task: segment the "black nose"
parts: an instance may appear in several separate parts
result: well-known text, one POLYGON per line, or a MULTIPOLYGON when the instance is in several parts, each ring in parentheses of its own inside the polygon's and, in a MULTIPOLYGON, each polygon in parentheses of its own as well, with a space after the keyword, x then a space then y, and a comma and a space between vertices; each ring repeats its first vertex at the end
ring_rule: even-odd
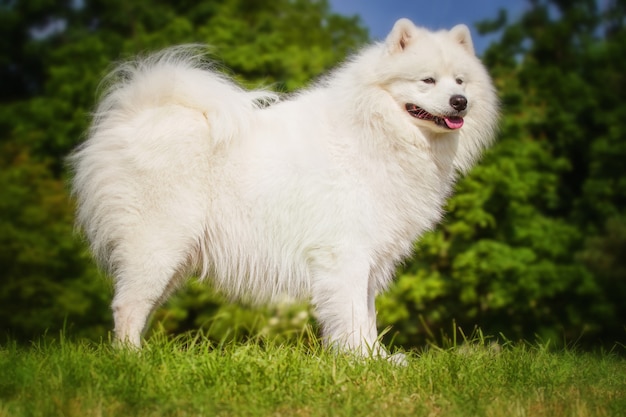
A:
POLYGON ((458 111, 462 111, 466 109, 467 105, 467 99, 465 96, 461 95, 452 95, 449 102, 454 109, 458 111))

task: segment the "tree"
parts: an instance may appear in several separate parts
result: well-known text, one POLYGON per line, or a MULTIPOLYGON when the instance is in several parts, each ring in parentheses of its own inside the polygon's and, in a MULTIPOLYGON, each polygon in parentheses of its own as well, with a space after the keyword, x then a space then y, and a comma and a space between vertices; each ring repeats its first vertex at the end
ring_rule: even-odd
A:
POLYGON ((412 344, 419 343, 427 326, 434 333, 448 328, 452 319, 467 329, 479 324, 486 334, 531 339, 537 336, 557 342, 578 340, 581 344, 611 343, 624 339, 622 300, 624 296, 623 260, 615 251, 622 246, 609 245, 624 239, 621 234, 605 236, 604 223, 608 217, 616 231, 623 225, 624 206, 623 161, 626 156, 622 130, 617 128, 626 108, 615 94, 624 82, 624 19, 613 19, 617 10, 624 16, 624 2, 615 2, 611 13, 601 14, 594 1, 581 0, 570 2, 537 0, 519 21, 509 24, 503 11, 497 20, 481 23, 482 30, 501 30, 501 39, 486 51, 484 59, 496 80, 501 96, 504 117, 499 142, 474 171, 458 185, 457 192, 448 205, 449 213, 442 227, 429 235, 418 245, 416 257, 402 272, 398 285, 388 297, 381 300, 382 317, 409 331, 413 338, 397 341, 412 344), (597 256, 600 247, 610 252, 611 274, 597 256), (410 318, 422 314, 422 323, 410 318))
MULTIPOLYGON (((91 337, 104 336, 103 329, 110 328, 110 284, 97 273, 83 243, 73 234, 72 206, 67 194, 64 158, 82 138, 89 122, 89 114, 97 97, 97 86, 114 61, 180 43, 204 43, 212 45, 212 52, 224 65, 242 75, 247 83, 278 85, 283 90, 293 89, 336 63, 350 50, 367 39, 367 32, 356 18, 346 18, 331 13, 327 1, 285 0, 258 2, 248 0, 180 1, 152 0, 124 1, 96 0, 51 2, 42 0, 17 0, 1 5, 0 13, 0 75, 4 80, 0 88, 0 263, 2 268, 0 284, 0 326, 18 339, 25 340, 47 331, 52 335, 66 323, 77 334, 91 337)), ((161 313, 167 316, 184 306, 185 314, 192 315, 194 308, 212 311, 219 308, 213 295, 189 296, 197 293, 197 286, 188 291, 161 313)), ((173 322, 173 331, 181 331, 186 319, 173 322)))
MULTIPOLYGON (((485 52, 484 59, 495 79, 502 100, 503 116, 499 142, 470 174, 459 183, 443 224, 416 244, 416 256, 400 270, 397 284, 379 302, 381 326, 392 324, 399 332, 395 342, 409 346, 422 345, 429 335, 447 331, 453 319, 466 330, 479 325, 485 334, 527 339, 578 340, 585 346, 624 340, 625 261, 622 254, 626 233, 626 176, 622 175, 626 149, 621 122, 626 116, 626 107, 617 92, 624 90, 626 1, 614 0, 601 10, 594 1, 533 0, 527 14, 510 23, 505 12, 478 28, 500 33, 500 39, 485 52)), ((267 85, 290 92, 331 67, 368 38, 358 19, 333 15, 326 1, 290 0, 259 2, 248 0, 177 1, 157 0, 96 0, 74 1, 16 0, 0 6, 0 158, 0 303, 0 325, 21 340, 62 328, 65 319, 75 334, 98 338, 111 325, 107 305, 110 299, 109 283, 97 274, 82 242, 73 235, 71 201, 67 195, 63 158, 83 137, 96 96, 98 84, 114 61, 179 43, 212 44, 211 54, 247 86, 267 85)), ((301 326, 302 314, 280 307, 270 312, 281 319, 258 318, 255 312, 224 305, 221 299, 195 283, 156 314, 167 331, 175 333, 201 326, 212 327, 218 337, 227 337, 233 321, 242 321, 241 334, 277 327, 301 326), (218 311, 218 321, 207 318, 218 311)))
POLYGON ((64 183, 53 177, 47 164, 32 157, 26 149, 11 143, 0 144, 0 252, 0 260, 2 280, 0 284, 0 324, 10 335, 24 341, 42 335, 47 329, 56 336, 57 330, 67 325, 75 335, 94 337, 102 336, 110 325, 107 296, 109 285, 97 273, 80 241, 72 239, 72 207, 68 202, 64 183))

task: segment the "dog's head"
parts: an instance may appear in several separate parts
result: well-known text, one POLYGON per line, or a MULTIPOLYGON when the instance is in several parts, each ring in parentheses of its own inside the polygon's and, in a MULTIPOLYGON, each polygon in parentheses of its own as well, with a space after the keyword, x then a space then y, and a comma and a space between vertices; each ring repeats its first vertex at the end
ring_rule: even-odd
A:
POLYGON ((448 31, 433 32, 417 27, 408 19, 400 19, 394 26, 384 43, 380 45, 379 54, 372 63, 375 67, 368 73, 372 75, 371 83, 375 84, 387 98, 378 102, 384 105, 390 120, 404 120, 403 126, 412 125, 415 130, 405 129, 401 136, 414 142, 420 138, 434 141, 428 146, 448 146, 451 142, 439 140, 445 138, 454 139, 454 167, 463 171, 468 170, 484 148, 488 146, 495 137, 499 115, 498 99, 489 74, 475 54, 470 32, 466 25, 458 25, 448 31))
POLYGON ((475 55, 470 32, 466 25, 459 25, 448 31, 431 32, 417 27, 407 19, 401 19, 394 26, 385 43, 387 58, 382 64, 388 80, 385 87, 399 107, 415 125, 437 132, 447 132, 463 129, 466 117, 472 113, 474 105, 482 100, 492 100, 488 96, 492 89, 489 78, 475 55))

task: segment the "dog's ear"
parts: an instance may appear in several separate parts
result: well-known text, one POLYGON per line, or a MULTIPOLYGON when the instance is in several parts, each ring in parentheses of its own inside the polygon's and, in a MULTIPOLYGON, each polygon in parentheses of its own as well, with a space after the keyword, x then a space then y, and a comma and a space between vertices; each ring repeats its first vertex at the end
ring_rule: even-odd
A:
POLYGON ((392 30, 387 37, 385 42, 388 50, 391 54, 403 51, 409 44, 416 33, 416 26, 409 20, 404 18, 398 20, 394 25, 392 30))
POLYGON ((470 53, 475 56, 475 52, 472 39, 471 38, 471 34, 469 29, 465 24, 460 24, 455 26, 450 30, 449 34, 453 39, 470 53))

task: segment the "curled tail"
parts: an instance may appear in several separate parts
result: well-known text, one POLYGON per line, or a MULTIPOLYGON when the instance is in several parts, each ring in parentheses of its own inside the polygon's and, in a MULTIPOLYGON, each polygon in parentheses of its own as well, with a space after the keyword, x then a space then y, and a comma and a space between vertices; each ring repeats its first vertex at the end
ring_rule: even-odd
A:
POLYGON ((206 60, 198 45, 184 45, 169 48, 149 56, 123 63, 113 70, 103 81, 104 93, 95 113, 89 137, 97 136, 99 129, 106 129, 108 125, 122 123, 142 110, 162 106, 176 104, 200 111, 204 114, 211 126, 211 139, 216 142, 227 140, 238 133, 237 130, 247 125, 250 111, 279 100, 276 94, 265 90, 245 90, 224 75, 216 71, 212 62, 206 60))

